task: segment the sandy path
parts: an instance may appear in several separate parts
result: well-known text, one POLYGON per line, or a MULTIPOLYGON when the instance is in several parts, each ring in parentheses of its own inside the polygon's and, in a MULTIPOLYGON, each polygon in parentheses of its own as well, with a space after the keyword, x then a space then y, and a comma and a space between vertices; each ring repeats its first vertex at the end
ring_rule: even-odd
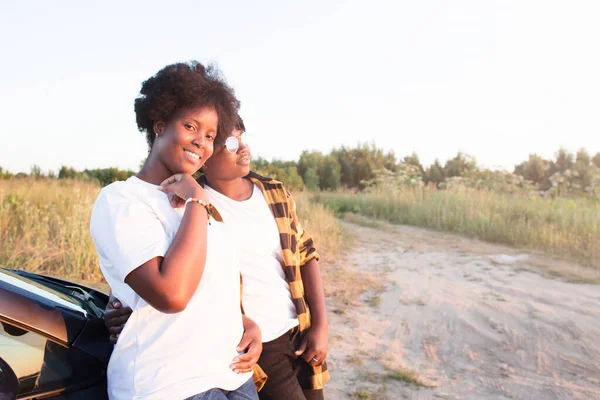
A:
POLYGON ((373 229, 345 223, 344 228, 356 232, 355 248, 338 262, 338 267, 365 271, 382 283, 382 289, 368 291, 349 306, 334 297, 328 300, 331 344, 328 358, 332 379, 326 390, 327 399, 541 399, 600 399, 600 285, 576 284, 548 278, 532 271, 543 262, 538 256, 451 235, 402 226, 373 229), (399 380, 398 370, 414 370, 417 375, 410 378, 421 384, 410 384, 399 380))

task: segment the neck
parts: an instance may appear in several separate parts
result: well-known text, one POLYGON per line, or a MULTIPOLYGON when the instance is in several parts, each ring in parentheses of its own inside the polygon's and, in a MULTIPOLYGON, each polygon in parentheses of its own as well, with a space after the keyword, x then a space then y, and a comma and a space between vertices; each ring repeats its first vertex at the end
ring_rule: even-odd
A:
POLYGON ((253 186, 252 182, 250 180, 242 178, 236 178, 232 180, 219 180, 206 174, 206 179, 208 186, 209 186, 216 191, 228 197, 233 200, 240 201, 246 200, 250 198, 252 194, 253 186))
POLYGON ((151 152, 139 172, 135 175, 140 179, 152 184, 159 185, 168 178, 174 174, 166 168, 167 167, 159 160, 154 158, 151 152))

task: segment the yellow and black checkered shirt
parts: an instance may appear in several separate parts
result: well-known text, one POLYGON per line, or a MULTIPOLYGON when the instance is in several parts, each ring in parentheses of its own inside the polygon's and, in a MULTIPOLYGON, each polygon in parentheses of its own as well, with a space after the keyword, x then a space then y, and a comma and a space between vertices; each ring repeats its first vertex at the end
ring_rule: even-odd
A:
MULTIPOLYGON (((314 259, 318 260, 319 256, 314 246, 312 237, 302 228, 296 213, 296 205, 292 197, 281 182, 250 172, 245 178, 253 182, 262 192, 276 221, 280 236, 282 252, 284 275, 290 287, 291 296, 298 316, 300 334, 305 334, 311 325, 310 314, 307 304, 300 269, 310 261, 314 259)), ((329 374, 326 363, 320 366, 306 366, 312 370, 307 372, 310 377, 311 390, 322 389, 324 384, 329 380, 329 374)), ((266 376, 261 369, 257 367, 254 374, 255 382, 258 388, 263 387, 266 376)), ((202 186, 206 183, 205 179, 202 175, 198 180, 202 186)))

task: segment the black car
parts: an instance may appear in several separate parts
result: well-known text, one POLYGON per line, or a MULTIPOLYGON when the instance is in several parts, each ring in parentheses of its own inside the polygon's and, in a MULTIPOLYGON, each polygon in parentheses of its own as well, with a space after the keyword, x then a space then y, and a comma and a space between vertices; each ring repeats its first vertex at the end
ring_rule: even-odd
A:
POLYGON ((108 398, 106 388, 106 369, 113 346, 109 343, 108 334, 104 326, 103 315, 108 299, 106 294, 82 285, 59 279, 18 270, 0 269, 0 400, 18 399, 91 400, 108 398))

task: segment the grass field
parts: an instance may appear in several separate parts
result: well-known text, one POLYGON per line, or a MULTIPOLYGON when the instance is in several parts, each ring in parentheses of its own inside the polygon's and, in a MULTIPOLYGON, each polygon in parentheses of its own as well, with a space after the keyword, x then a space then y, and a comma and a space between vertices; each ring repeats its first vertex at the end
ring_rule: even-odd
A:
POLYGON ((368 194, 347 192, 323 192, 315 195, 314 200, 338 214, 353 213, 398 224, 404 224, 451 232, 491 242, 538 250, 562 257, 566 257, 591 266, 600 267, 600 203, 592 200, 560 198, 548 199, 523 195, 513 195, 484 190, 458 188, 445 190, 406 187, 393 192, 382 191, 368 194))
POLYGON ((64 277, 89 281, 101 281, 102 277, 97 264, 97 257, 93 243, 89 234, 89 220, 95 199, 100 189, 99 185, 94 183, 65 180, 51 180, 19 179, 0 181, 0 265, 10 268, 17 268, 64 277))
MULTIPOLYGON (((349 212, 392 222, 431 228, 479 238, 487 241, 540 250, 561 256, 571 257, 590 265, 600 268, 600 204, 589 200, 547 199, 513 196, 482 190, 455 189, 443 191, 424 188, 407 188, 393 194, 384 192, 365 194, 345 192, 326 192, 315 194, 300 192, 294 193, 298 208, 298 213, 305 228, 312 234, 325 262, 338 256, 343 242, 349 240, 342 231, 334 215, 349 212)), ((102 281, 95 250, 89 234, 89 220, 92 208, 100 187, 98 183, 67 180, 45 179, 14 179, 0 181, 0 265, 75 279, 96 282, 102 281)))
MULTIPOLYGON (((101 282, 103 279, 97 263, 98 259, 89 231, 89 221, 94 202, 100 190, 100 185, 93 182, 47 179, 40 180, 30 179, 0 180, 0 265, 10 268, 16 268, 90 282, 101 282)), ((320 252, 330 255, 336 254, 339 248, 341 233, 338 222, 332 212, 321 205, 310 202, 306 193, 297 193, 298 212, 303 218, 302 222, 305 228, 310 231, 318 245, 320 252)))

